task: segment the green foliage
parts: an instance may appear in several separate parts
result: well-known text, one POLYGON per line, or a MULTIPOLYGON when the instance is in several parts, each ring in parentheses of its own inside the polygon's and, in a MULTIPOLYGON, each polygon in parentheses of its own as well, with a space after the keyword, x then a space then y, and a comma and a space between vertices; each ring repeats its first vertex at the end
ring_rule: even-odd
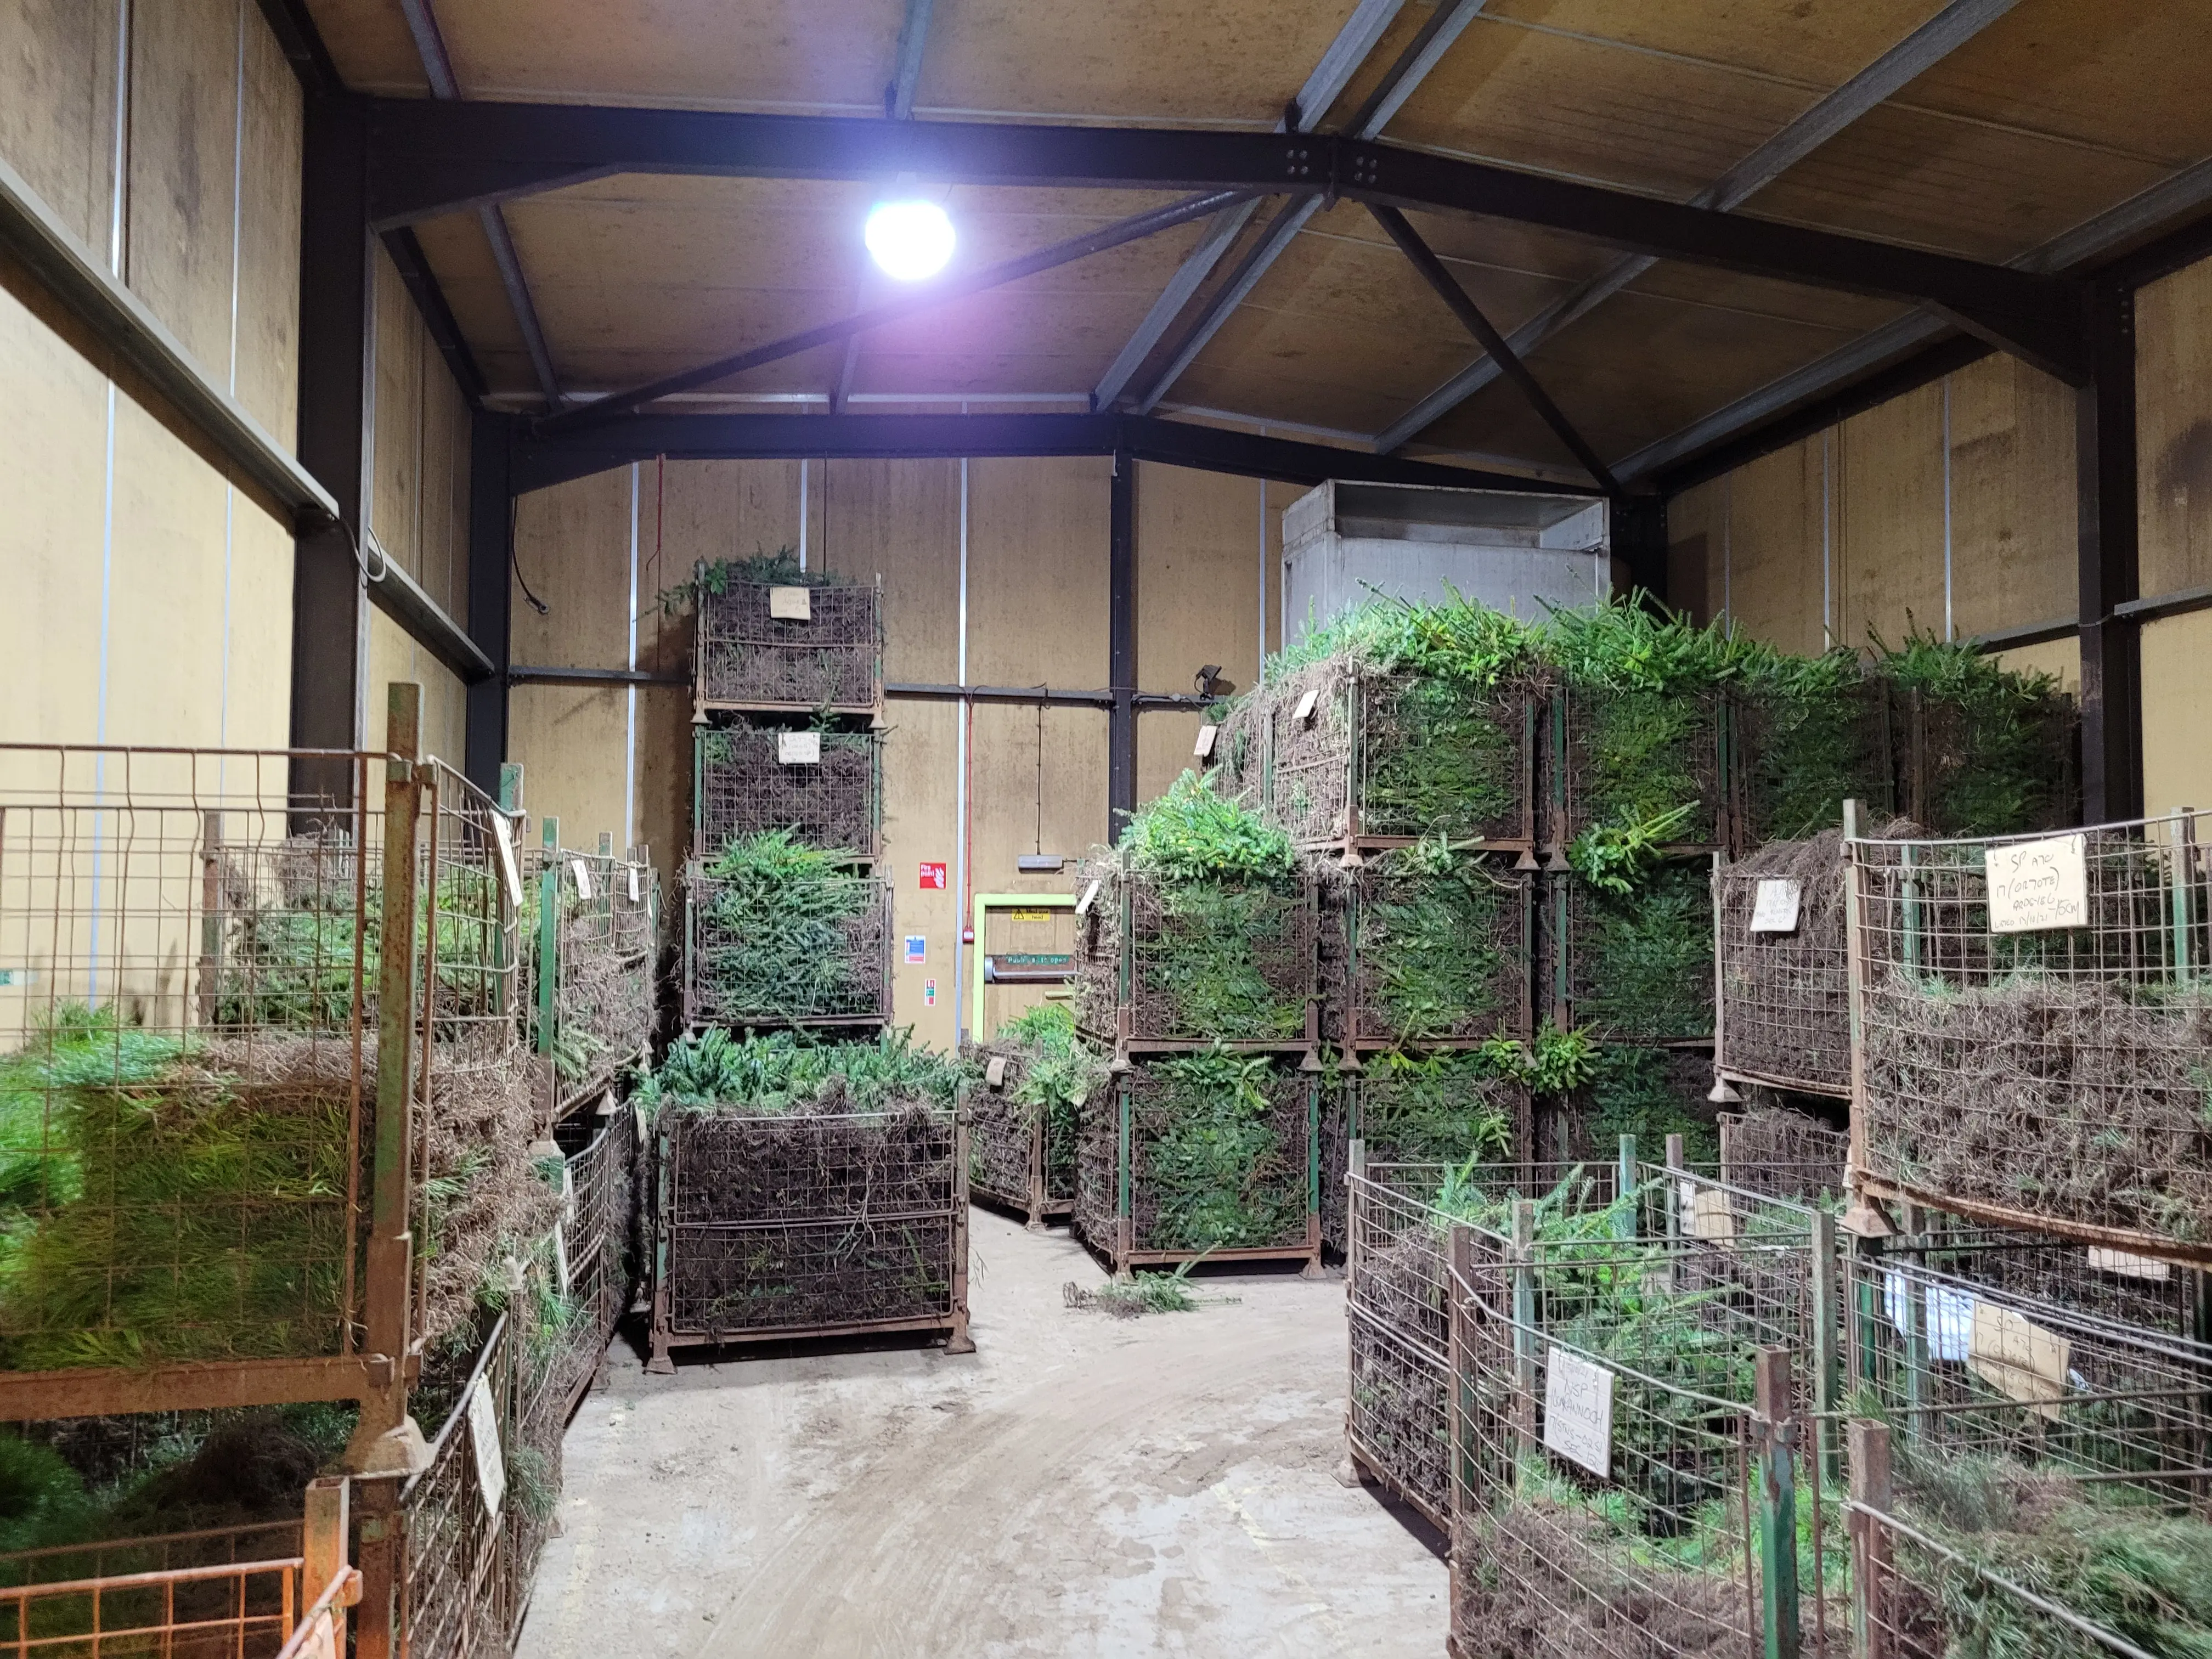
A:
POLYGON ((1132 817, 1123 839, 1133 871, 1170 883, 1255 881, 1286 888, 1296 878, 1297 857, 1288 835, 1241 803, 1222 798, 1202 775, 1187 769, 1165 793, 1132 817))
POLYGON ((1711 1164, 1718 1158, 1717 1133, 1711 1123, 1691 1115, 1680 1090, 1670 1085, 1668 1050, 1620 1044, 1603 1044, 1591 1055, 1589 1091, 1593 1130, 1607 1143, 1624 1133, 1633 1134, 1644 1149, 1663 1147, 1667 1135, 1679 1133, 1685 1137, 1686 1157, 1692 1164, 1711 1164))
POLYGON ((872 897, 870 884, 854 872, 846 856, 801 845, 787 828, 731 839, 706 868, 716 883, 707 906, 709 936, 700 953, 703 968, 727 1009, 746 1014, 798 1017, 837 1009, 855 982, 848 925, 866 913, 872 897))
POLYGON ((1574 684, 1625 692, 1672 694, 1711 690, 1741 680, 1764 648, 1736 635, 1721 620, 1702 626, 1650 605, 1644 595, 1637 592, 1600 605, 1553 611, 1541 638, 1542 653, 1574 684))
POLYGON ((1137 1274, 1129 1280, 1107 1283, 1088 1291, 1089 1304, 1121 1317, 1133 1317, 1146 1314, 1194 1310, 1200 1304, 1187 1284, 1191 1271, 1198 1263, 1195 1260, 1180 1264, 1172 1273, 1137 1274))
POLYGON ((1487 1049, 1437 1053, 1420 1057, 1391 1051, 1367 1059, 1358 1080, 1360 1133, 1372 1162, 1458 1163, 1469 1158, 1492 1159, 1510 1156, 1516 1125, 1513 1115, 1483 1087, 1500 1074, 1487 1049))
POLYGON ((1884 757, 1867 726, 1881 688, 1868 678, 1855 653, 1840 647, 1809 658, 1763 650, 1752 665, 1746 690, 1753 726, 1738 745, 1747 768, 1759 835, 1764 839, 1806 839, 1838 824, 1843 800, 1854 798, 1878 805, 1889 801, 1892 787, 1884 757))
POLYGON ((1877 637, 1875 673, 1904 692, 1918 692, 1926 708, 1929 750, 1927 798, 1917 808, 1930 831, 1949 835, 1998 835, 2046 827, 2064 805, 2061 788, 2069 726, 2055 680, 2047 675, 2010 671, 1962 641, 1945 641, 1915 630, 1893 651, 1877 637))
POLYGON ((884 1111, 918 1100, 949 1109, 970 1067, 914 1041, 910 1027, 887 1030, 873 1042, 817 1043, 799 1034, 780 1031, 738 1037, 719 1028, 683 1035, 671 1047, 660 1067, 639 1076, 635 1097, 653 1113, 666 1108, 703 1111, 733 1104, 758 1112, 800 1114, 812 1109, 845 1107, 861 1112, 884 1111))
POLYGON ((1501 917, 1506 905, 1518 902, 1519 890, 1497 882, 1482 863, 1438 836, 1385 855, 1372 886, 1373 902, 1360 914, 1362 972, 1367 993, 1376 998, 1392 1032, 1407 1042, 1448 1036, 1498 1012, 1501 980, 1508 965, 1501 940, 1501 917))
POLYGON ((1377 685, 1369 694, 1376 716, 1363 753, 1362 821, 1371 834, 1440 833, 1453 836, 1475 836, 1509 813, 1517 803, 1521 777, 1523 734, 1516 709, 1504 721, 1495 703, 1461 681, 1434 673, 1377 685))
POLYGON ((1713 928, 1709 867, 1701 859, 1663 862, 1626 896, 1589 888, 1575 897, 1578 913, 1571 944, 1575 1017, 1603 1036, 1662 1040, 1711 1035, 1713 928))
POLYGON ((1562 1030, 1548 1026, 1539 1030, 1532 1042, 1500 1034, 1486 1041, 1478 1052, 1492 1075, 1516 1081, 1538 1096, 1563 1094, 1590 1080, 1598 1045, 1586 1028, 1562 1030))
POLYGON ((1270 885, 1167 883, 1159 890, 1160 923, 1156 935, 1138 942, 1136 969, 1148 991, 1164 997, 1174 1010, 1176 1029, 1243 1042, 1297 1036, 1304 1028, 1306 1000, 1303 973, 1294 986, 1271 980, 1266 964, 1280 963, 1300 945, 1304 912, 1302 901, 1270 885))
POLYGON ((1217 1048, 1158 1061, 1156 1070, 1162 1084, 1155 1130, 1142 1156, 1146 1183, 1157 1202, 1157 1220, 1141 1242, 1146 1248, 1182 1249, 1258 1246, 1279 1243, 1302 1227, 1307 1198, 1303 1148, 1285 1147, 1270 1121, 1274 1110, 1271 1087, 1279 1080, 1269 1059, 1217 1048))
POLYGON ((1380 670, 1406 669, 1487 690, 1529 665, 1540 635, 1534 625, 1455 593, 1448 602, 1417 605, 1400 599, 1382 599, 1349 610, 1323 629, 1310 627, 1271 659, 1267 680, 1340 654, 1380 670))
POLYGON ((715 595, 724 594, 733 586, 827 586, 833 580, 823 571, 801 568, 799 555, 787 544, 771 553, 758 550, 751 557, 719 560, 706 563, 694 577, 658 593, 656 599, 664 615, 673 616, 694 605, 701 591, 715 595))
POLYGON ((1696 808, 1686 804, 1647 817, 1637 818, 1625 811, 1620 823, 1589 826, 1571 842, 1567 854, 1570 866, 1595 888, 1626 897, 1656 864, 1664 848, 1683 833, 1696 808))

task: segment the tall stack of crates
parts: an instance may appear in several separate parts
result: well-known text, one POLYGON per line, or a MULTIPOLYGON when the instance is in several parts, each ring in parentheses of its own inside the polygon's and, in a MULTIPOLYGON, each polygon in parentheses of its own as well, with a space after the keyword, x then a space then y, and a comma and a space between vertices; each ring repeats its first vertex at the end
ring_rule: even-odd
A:
POLYGON ((857 1036, 882 1028, 890 1018, 891 927, 889 885, 880 878, 883 711, 879 589, 797 571, 762 580, 702 563, 695 574, 693 845, 686 869, 683 977, 684 1020, 691 1029, 802 1027, 857 1036), (742 878, 720 872, 730 846, 781 833, 795 847, 835 854, 846 867, 807 918, 806 972, 748 971, 763 960, 755 935, 761 923, 742 878))

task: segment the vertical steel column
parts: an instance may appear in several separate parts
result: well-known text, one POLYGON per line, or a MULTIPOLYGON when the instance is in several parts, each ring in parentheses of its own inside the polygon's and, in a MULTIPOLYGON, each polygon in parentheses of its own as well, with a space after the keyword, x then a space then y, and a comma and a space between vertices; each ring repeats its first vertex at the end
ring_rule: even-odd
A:
POLYGON ((1754 1436, 1758 1445, 1759 1478, 1758 1526, 1761 1586, 1762 1644, 1765 1659, 1798 1659, 1801 1645, 1795 1462, 1799 1431, 1793 1415, 1791 1352, 1785 1346, 1760 1349, 1756 1359, 1754 1436))
POLYGON ((494 665, 492 676, 467 688, 465 740, 466 772, 471 781, 491 793, 507 750, 508 722, 508 671, 511 655, 511 532, 513 508, 509 463, 514 417, 479 410, 471 412, 468 523, 468 629, 471 637, 494 665))
POLYGON ((2140 635, 2138 624, 2112 614, 2118 605, 2140 597, 2134 295, 2117 284, 2097 283, 2090 287, 2086 325, 2089 379, 2076 392, 2078 600, 2084 822, 2095 823, 2141 816, 2143 799, 2140 635))
MULTIPOLYGON (((367 202, 367 140, 363 105, 344 95, 312 94, 305 99, 301 237, 298 451, 300 459, 337 502, 340 521, 296 540, 289 739, 294 749, 356 750, 362 746, 359 695, 363 664, 367 599, 360 550, 363 525, 372 265, 367 202)), ((351 774, 344 761, 301 758, 293 762, 293 794, 342 805, 350 805, 351 774)))
POLYGON ((1137 744, 1133 696, 1136 688, 1135 458, 1127 451, 1117 451, 1114 455, 1109 508, 1109 683, 1114 698, 1109 716, 1109 842, 1116 843, 1135 805, 1137 744))

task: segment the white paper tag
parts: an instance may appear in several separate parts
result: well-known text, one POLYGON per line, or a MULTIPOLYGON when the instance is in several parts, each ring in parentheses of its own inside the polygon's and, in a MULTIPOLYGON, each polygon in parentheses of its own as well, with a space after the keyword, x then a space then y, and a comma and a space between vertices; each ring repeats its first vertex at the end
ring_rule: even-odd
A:
POLYGON ((997 1054, 988 1060, 986 1070, 986 1085, 994 1091, 1001 1089, 1004 1085, 1007 1066, 1007 1057, 997 1054))
POLYGON ((1802 883, 1791 878, 1760 878, 1757 884, 1754 908, 1748 931, 1753 934, 1795 933, 1798 928, 1802 900, 1802 883))
POLYGON ((479 1487, 488 1514, 495 1520, 501 1512, 506 1480, 503 1453, 499 1437, 496 1411, 487 1379, 479 1375, 471 1390, 467 1408, 469 1427, 479 1487))
POLYGON ((641 902, 641 872, 633 865, 628 868, 628 895, 630 903, 641 902))
POLYGON ((1196 736, 1193 753, 1195 757, 1201 759, 1210 757, 1212 753, 1219 729, 1217 726, 1207 724, 1200 726, 1196 736))
POLYGON ((508 821, 503 814, 494 814, 490 819, 495 831, 495 842, 504 882, 511 905, 519 908, 522 902, 521 884, 508 821))
POLYGON ((819 765, 821 757, 821 734, 817 732, 786 732, 778 733, 778 760, 783 765, 819 765))
POLYGON ((1314 715, 1317 704, 1319 687, 1313 687, 1307 690, 1303 695, 1294 711, 1293 718, 1294 723, 1303 725, 1310 721, 1314 715))
POLYGON ((1990 930, 2001 934, 2087 926, 2086 838, 2075 834, 2006 846, 1991 846, 1984 854, 1990 930))
POLYGON ((2092 1246, 2087 1249, 2087 1261, 2092 1268, 2124 1277, 2163 1282, 2171 1279, 2172 1268, 2168 1262, 2115 1249, 2092 1246))
POLYGON ((588 901, 592 897, 592 884, 588 868, 584 860, 577 858, 570 860, 571 867, 580 898, 588 901))
POLYGON ((554 1251, 558 1287, 562 1294, 566 1295, 569 1292, 572 1282, 571 1267, 565 1237, 565 1226, 556 1225, 553 1231, 554 1251))
POLYGON ((1609 1478, 1613 1374, 1554 1346, 1547 1348, 1543 1443, 1553 1451, 1601 1478, 1609 1478))
POLYGON ((769 589, 769 617, 775 620, 811 621, 811 590, 804 586, 775 586, 769 589))
POLYGON ((1079 917, 1086 915, 1095 902, 1100 891, 1101 883, 1096 878, 1088 883, 1074 907, 1074 914, 1079 917))

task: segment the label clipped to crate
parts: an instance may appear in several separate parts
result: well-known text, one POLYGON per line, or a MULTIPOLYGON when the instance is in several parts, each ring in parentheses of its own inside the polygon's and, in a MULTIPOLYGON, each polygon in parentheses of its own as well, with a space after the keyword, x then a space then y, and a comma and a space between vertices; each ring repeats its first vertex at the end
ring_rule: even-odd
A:
POLYGON ((808 622, 811 620, 811 590, 805 586, 777 586, 770 587, 769 598, 769 615, 772 620, 808 622))
POLYGON ((821 759, 821 734, 817 732, 787 732, 778 733, 778 761, 784 765, 819 765, 821 759))
POLYGON ((521 886, 509 823, 504 815, 495 813, 489 818, 495 832, 495 844, 499 860, 502 878, 511 904, 519 908, 522 902, 521 886))
POLYGON ((1194 757, 1201 759, 1209 758, 1212 754, 1219 728, 1216 725, 1206 724, 1199 728, 1193 750, 1194 757))
POLYGON ((587 866, 584 860, 579 858, 569 860, 580 899, 589 901, 592 896, 592 887, 587 866))
POLYGON ((1310 687, 1304 693, 1294 711, 1293 717, 1294 724, 1304 725, 1309 723, 1315 714, 1319 695, 1319 687, 1310 687))
POLYGON ((633 904, 641 902, 641 872, 634 864, 628 868, 628 899, 633 904))
POLYGON ((572 1270, 565 1238, 565 1226, 556 1226, 552 1231, 555 1260, 559 1290, 564 1297, 569 1293, 572 1283, 572 1270))
POLYGON ((1074 908, 1074 914, 1079 917, 1085 916, 1095 903, 1100 891, 1101 884, 1100 880, 1093 879, 1087 884, 1074 908))
POLYGON ((1989 847, 1984 853, 1987 908, 1990 931, 1998 934, 2085 927, 2088 924, 2085 836, 2077 833, 2009 845, 1989 847))
POLYGON ((488 1515, 495 1521, 501 1513, 506 1481, 503 1453, 500 1439, 496 1409, 487 1377, 478 1375, 469 1394, 467 1417, 478 1486, 488 1515))
POLYGON ((1543 1441, 1550 1450, 1600 1477, 1610 1478, 1613 1374, 1607 1370, 1553 1345, 1547 1349, 1543 1441))
POLYGON ((1752 934, 1794 933, 1798 929, 1802 899, 1802 884, 1792 878, 1760 878, 1757 884, 1754 907, 1748 930, 1752 934))
POLYGON ((994 1091, 1001 1090, 1005 1083, 1008 1064, 1007 1057, 1001 1055, 992 1056, 988 1063, 986 1070, 986 1082, 988 1086, 994 1091))
POLYGON ((1736 1237, 1736 1218, 1726 1192, 1684 1182, 1684 1227, 1692 1238, 1733 1245, 1736 1237))
POLYGON ((2071 1340, 2039 1326, 2014 1310, 1982 1300, 1974 1307, 1967 1358, 1968 1370, 2012 1399, 2032 1406, 2038 1413, 2054 1422, 2061 1417, 2060 1405, 2069 1392, 2071 1340))

